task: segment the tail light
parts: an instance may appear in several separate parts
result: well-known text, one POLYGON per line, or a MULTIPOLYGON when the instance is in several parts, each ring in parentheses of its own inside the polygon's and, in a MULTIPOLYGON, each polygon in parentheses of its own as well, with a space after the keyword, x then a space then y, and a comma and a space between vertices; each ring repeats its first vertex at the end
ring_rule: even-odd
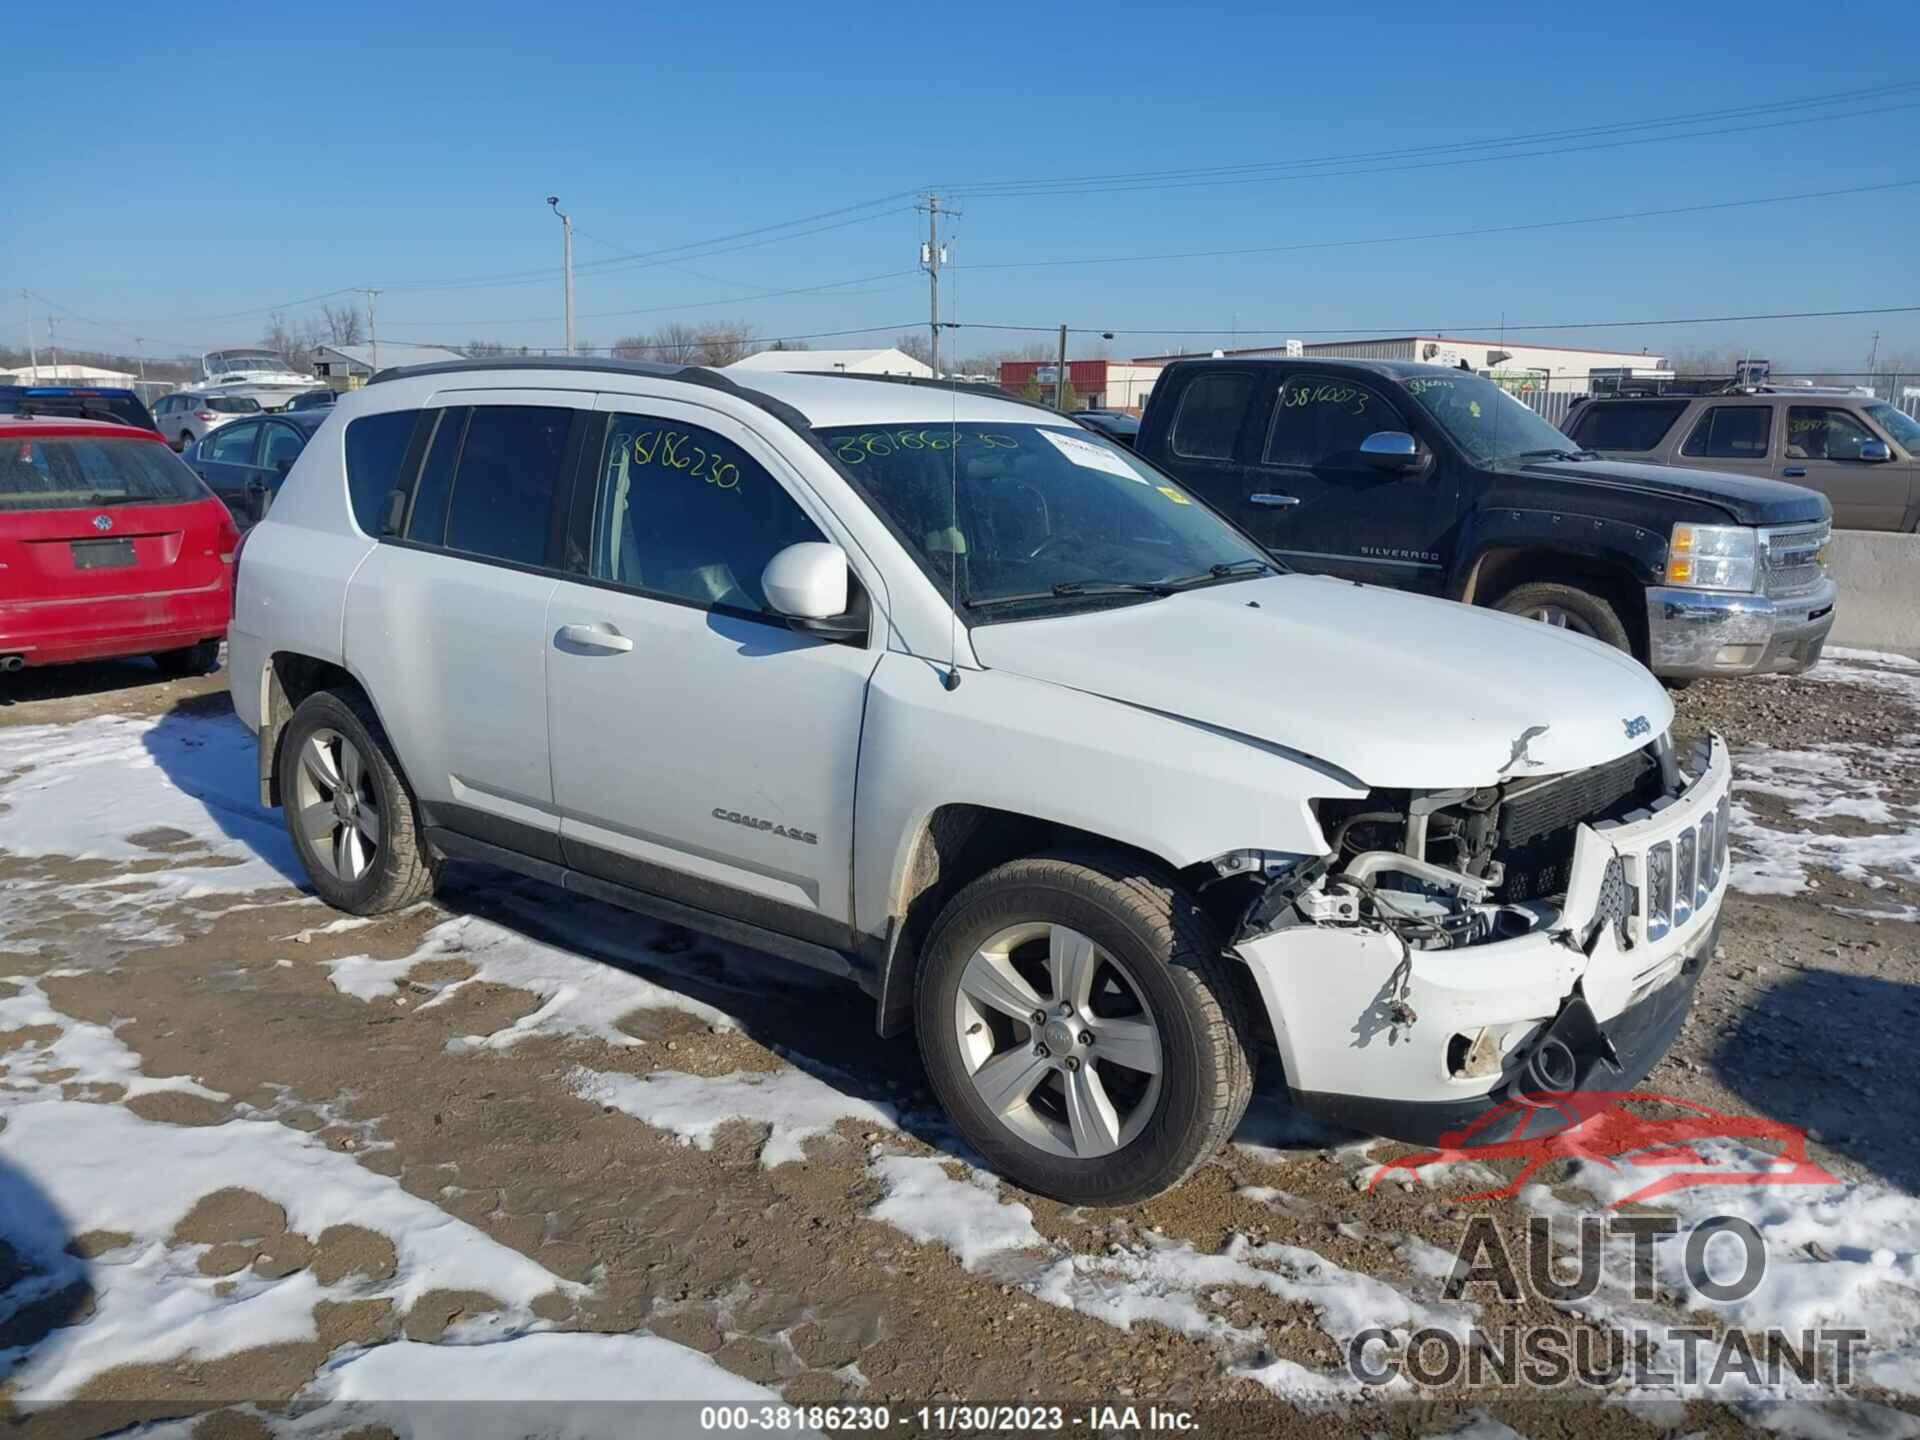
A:
POLYGON ((208 410, 195 411, 195 418, 204 422, 210 422, 216 418, 216 413, 208 410))

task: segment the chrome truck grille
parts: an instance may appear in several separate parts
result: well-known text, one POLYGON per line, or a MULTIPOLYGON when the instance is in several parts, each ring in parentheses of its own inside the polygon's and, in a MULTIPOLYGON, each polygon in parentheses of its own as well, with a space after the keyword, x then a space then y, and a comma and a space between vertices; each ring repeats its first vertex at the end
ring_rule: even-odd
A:
POLYGON ((1813 591, 1826 575, 1824 553, 1830 538, 1831 526, 1828 522, 1760 530, 1761 591, 1770 598, 1792 598, 1813 591))

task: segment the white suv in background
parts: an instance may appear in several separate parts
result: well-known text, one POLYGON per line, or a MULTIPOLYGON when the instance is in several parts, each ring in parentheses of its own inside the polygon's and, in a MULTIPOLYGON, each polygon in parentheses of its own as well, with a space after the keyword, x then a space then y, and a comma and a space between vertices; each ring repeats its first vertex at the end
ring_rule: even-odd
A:
POLYGON ((182 391, 162 397, 153 405, 155 428, 180 452, 220 427, 244 416, 262 414, 262 407, 255 398, 196 391, 182 391))
POLYGON ((1130 1201, 1180 1181, 1230 1134, 1249 1101, 1255 1056, 1273 1050, 1297 1106, 1364 1129, 1427 1141, 1519 1096, 1633 1086, 1672 1040, 1715 939, 1727 872, 1728 756, 1717 738, 1676 757, 1665 691, 1631 657, 1550 626, 1281 568, 1164 473, 1053 411, 985 393, 875 377, 756 373, 747 384, 703 369, 558 360, 448 363, 400 371, 340 399, 243 550, 229 650, 235 707, 260 738, 261 778, 322 898, 363 915, 420 899, 446 860, 483 860, 843 975, 872 996, 883 1035, 914 1026, 932 1083, 965 1136, 1010 1180, 1074 1202, 1130 1201))

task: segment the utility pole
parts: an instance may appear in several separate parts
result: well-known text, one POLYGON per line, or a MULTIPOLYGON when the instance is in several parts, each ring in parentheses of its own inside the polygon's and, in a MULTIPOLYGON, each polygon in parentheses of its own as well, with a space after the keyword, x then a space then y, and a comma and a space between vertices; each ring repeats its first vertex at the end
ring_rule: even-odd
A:
POLYGON ((371 354, 370 368, 372 373, 377 374, 380 368, 375 310, 375 300, 380 291, 370 288, 363 291, 367 301, 367 308, 371 354))
POLYGON ((34 338, 31 314, 31 295, 24 287, 19 292, 22 299, 31 368, 34 381, 38 381, 37 349, 34 338))
POLYGON ((549 195, 546 201, 563 224, 564 317, 566 354, 570 356, 575 353, 574 300, 572 254, 572 224, 570 216, 558 208, 558 197, 549 195))
POLYGON ((1054 407, 1064 413, 1066 393, 1068 382, 1068 361, 1067 357, 1068 327, 1064 323, 1059 326, 1058 343, 1058 361, 1056 377, 1054 407))
POLYGON ((1869 360, 1869 376, 1871 377, 1877 366, 1877 355, 1880 333, 1877 329, 1872 336, 1872 348, 1869 360))
POLYGON ((55 333, 56 317, 49 312, 46 322, 49 334, 49 344, 54 381, 58 381, 60 377, 58 372, 60 367, 59 355, 55 333))
POLYGON ((139 374, 139 382, 145 386, 143 337, 134 336, 139 374))
MULTIPOLYGON (((940 347, 939 271, 948 258, 939 238, 938 225, 941 209, 938 195, 929 191, 926 205, 929 221, 928 241, 923 245, 921 261, 929 276, 930 292, 930 362, 936 379, 941 375, 940 347)), ((943 213, 951 215, 960 213, 949 210, 943 213)))

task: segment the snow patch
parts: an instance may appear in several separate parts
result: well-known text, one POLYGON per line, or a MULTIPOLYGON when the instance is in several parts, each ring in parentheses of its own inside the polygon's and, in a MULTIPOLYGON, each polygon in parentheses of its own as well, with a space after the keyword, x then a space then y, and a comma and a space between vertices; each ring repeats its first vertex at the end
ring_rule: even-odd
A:
POLYGON ((805 1072, 789 1068, 767 1073, 740 1072, 712 1078, 673 1071, 657 1071, 644 1077, 595 1071, 581 1066, 569 1076, 569 1087, 581 1098, 627 1112, 653 1128, 666 1130, 704 1150, 711 1148, 717 1130, 738 1119, 765 1125, 771 1130, 761 1150, 761 1163, 769 1167, 804 1159, 804 1142, 828 1132, 842 1119, 891 1130, 898 1119, 893 1107, 852 1097, 805 1072))
POLYGON ((452 1052, 507 1048, 539 1034, 593 1038, 619 1048, 643 1043, 617 1027, 620 1019, 639 1009, 672 1009, 726 1030, 736 1025, 724 1011, 602 960, 549 945, 487 919, 462 915, 434 927, 411 954, 392 961, 361 955, 327 962, 335 989, 364 1001, 394 998, 411 969, 432 960, 455 959, 474 967, 472 976, 450 983, 419 1007, 423 1011, 442 1004, 468 985, 498 984, 532 992, 541 1002, 534 1012, 491 1034, 457 1037, 447 1046, 452 1052))
POLYGON ((948 1173, 949 1159, 884 1153, 872 1161, 869 1170, 887 1186, 888 1196, 869 1213, 870 1217, 891 1224, 918 1242, 938 1241, 952 1251, 965 1269, 975 1270, 986 1257, 1010 1251, 1052 1249, 1051 1244, 1033 1227, 1030 1207, 1000 1198, 1000 1181, 986 1172, 969 1169, 964 1179, 956 1180, 948 1173))

